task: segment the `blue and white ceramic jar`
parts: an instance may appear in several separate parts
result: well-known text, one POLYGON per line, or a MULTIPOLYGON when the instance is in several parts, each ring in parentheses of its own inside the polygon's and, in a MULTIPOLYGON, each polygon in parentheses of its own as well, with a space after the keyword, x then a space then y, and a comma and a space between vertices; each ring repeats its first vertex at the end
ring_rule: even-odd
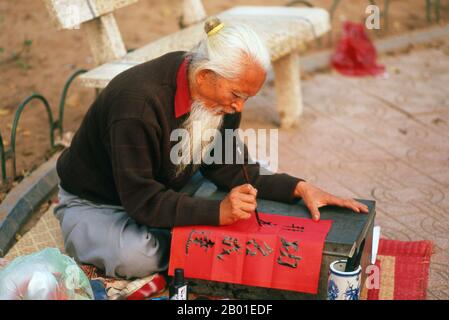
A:
POLYGON ((346 264, 347 260, 339 260, 331 263, 329 270, 328 285, 328 300, 358 300, 360 296, 361 284, 360 286, 361 278, 361 272, 362 268, 360 266, 355 270, 351 272, 345 272, 346 264))

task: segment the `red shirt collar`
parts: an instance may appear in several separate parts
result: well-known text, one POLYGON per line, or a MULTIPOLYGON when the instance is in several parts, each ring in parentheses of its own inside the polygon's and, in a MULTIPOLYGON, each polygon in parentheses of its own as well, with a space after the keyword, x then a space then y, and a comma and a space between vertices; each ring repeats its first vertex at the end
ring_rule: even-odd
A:
POLYGON ((184 115, 190 111, 192 102, 190 94, 188 81, 187 76, 187 70, 189 59, 190 58, 186 57, 180 66, 178 70, 176 83, 177 85, 175 96, 174 108, 175 110, 175 117, 178 118, 184 115))

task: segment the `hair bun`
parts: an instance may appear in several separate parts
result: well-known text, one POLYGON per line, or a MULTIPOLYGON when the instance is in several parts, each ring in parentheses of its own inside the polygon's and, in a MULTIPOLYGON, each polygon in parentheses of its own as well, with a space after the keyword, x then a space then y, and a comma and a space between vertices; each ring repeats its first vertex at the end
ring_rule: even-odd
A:
POLYGON ((220 19, 216 17, 214 17, 207 20, 204 25, 204 29, 207 35, 210 36, 215 34, 224 27, 224 26, 220 19))

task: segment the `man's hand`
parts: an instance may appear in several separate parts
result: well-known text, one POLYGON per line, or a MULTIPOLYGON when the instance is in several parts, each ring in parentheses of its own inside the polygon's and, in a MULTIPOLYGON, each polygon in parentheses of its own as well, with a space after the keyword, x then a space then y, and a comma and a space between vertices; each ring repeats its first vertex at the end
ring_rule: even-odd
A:
POLYGON ((314 221, 319 221, 320 217, 320 213, 318 208, 329 205, 332 205, 349 208, 358 213, 368 213, 369 211, 367 206, 359 202, 352 199, 345 199, 339 198, 324 191, 304 181, 300 181, 297 185, 294 192, 295 197, 301 197, 308 208, 311 214, 314 221))
POLYGON ((220 225, 228 225, 233 223, 241 219, 249 219, 251 215, 255 210, 257 205, 256 200, 257 190, 249 184, 238 186, 232 189, 228 195, 221 201, 220 208, 220 225))

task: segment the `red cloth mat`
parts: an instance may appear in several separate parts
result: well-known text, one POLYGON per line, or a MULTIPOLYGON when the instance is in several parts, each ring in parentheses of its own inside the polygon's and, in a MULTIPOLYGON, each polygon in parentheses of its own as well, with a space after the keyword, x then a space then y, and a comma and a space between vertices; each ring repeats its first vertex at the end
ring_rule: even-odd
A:
POLYGON ((258 226, 254 214, 250 219, 239 221, 229 226, 215 227, 208 226, 178 227, 173 229, 169 270, 169 275, 173 275, 175 268, 184 268, 185 277, 199 279, 302 292, 309 293, 316 293, 318 285, 324 242, 333 221, 323 220, 317 222, 307 219, 260 213, 260 218, 264 222, 263 226, 258 226))
POLYGON ((402 241, 381 239, 379 246, 376 264, 380 269, 380 285, 379 289, 372 289, 368 290, 366 298, 369 300, 422 300, 426 299, 430 260, 433 244, 429 241, 405 242, 402 241))

